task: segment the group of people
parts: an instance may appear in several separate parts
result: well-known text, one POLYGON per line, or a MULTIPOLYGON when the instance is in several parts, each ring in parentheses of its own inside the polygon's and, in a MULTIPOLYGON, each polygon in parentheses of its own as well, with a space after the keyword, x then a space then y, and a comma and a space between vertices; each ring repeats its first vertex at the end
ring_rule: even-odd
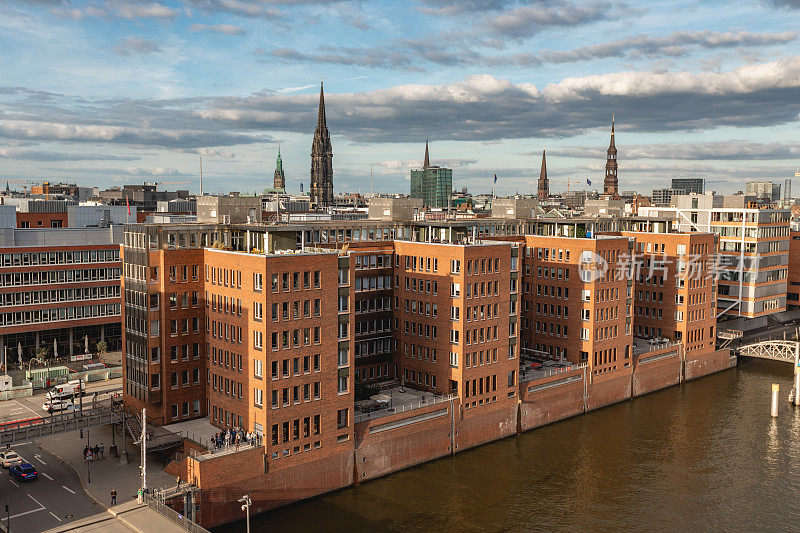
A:
POLYGON ((251 431, 245 432, 239 428, 229 428, 216 434, 211 437, 211 445, 214 450, 235 446, 237 450, 241 444, 246 444, 250 446, 254 446, 261 445, 261 435, 251 431))
POLYGON ((83 453, 84 459, 88 457, 93 461, 99 459, 104 458, 104 446, 101 442, 98 447, 97 443, 95 446, 91 447, 87 445, 84 449, 83 453))

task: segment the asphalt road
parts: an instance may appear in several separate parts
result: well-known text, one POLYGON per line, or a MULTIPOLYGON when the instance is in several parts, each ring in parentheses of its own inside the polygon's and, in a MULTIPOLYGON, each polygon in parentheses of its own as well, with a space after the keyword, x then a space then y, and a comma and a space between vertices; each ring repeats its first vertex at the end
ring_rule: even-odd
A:
MULTIPOLYGON (((32 396, 13 400, 0 401, 0 423, 35 417, 45 417, 49 414, 41 408, 46 399, 46 390, 41 390, 32 396)), ((116 378, 111 380, 87 383, 86 388, 86 393, 83 398, 84 406, 91 406, 94 393, 98 391, 98 401, 108 400, 110 394, 114 392, 121 392, 121 378, 116 378)))
POLYGON ((21 483, 10 476, 7 469, 0 469, 0 519, 0 529, 8 531, 8 521, 4 505, 9 504, 11 532, 39 532, 102 512, 104 509, 85 494, 76 475, 72 469, 55 457, 37 447, 33 442, 24 442, 13 446, 14 450, 26 460, 35 466, 39 473, 38 480, 21 483))

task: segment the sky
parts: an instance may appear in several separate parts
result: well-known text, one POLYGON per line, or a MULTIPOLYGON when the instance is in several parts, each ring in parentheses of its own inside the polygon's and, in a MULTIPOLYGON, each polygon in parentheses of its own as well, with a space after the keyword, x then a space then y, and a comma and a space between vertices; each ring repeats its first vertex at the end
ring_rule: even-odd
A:
POLYGON ((289 192, 308 191, 311 143, 316 121, 320 80, 324 80, 328 127, 332 136, 335 191, 340 192, 409 192, 409 170, 421 165, 427 136, 433 163, 453 168, 453 185, 477 194, 489 192, 496 172, 496 194, 531 193, 535 188, 545 147, 552 193, 577 188, 601 189, 612 113, 616 119, 620 190, 644 193, 669 185, 672 177, 705 177, 708 189, 728 193, 743 189, 747 180, 783 181, 800 168, 800 0, 652 1, 595 0, 579 1, 439 0, 379 1, 335 0, 156 0, 0 0, 0 178, 64 181, 102 187, 157 181, 162 189, 199 191, 199 170, 202 157, 205 192, 260 191, 271 186, 279 145, 289 192))

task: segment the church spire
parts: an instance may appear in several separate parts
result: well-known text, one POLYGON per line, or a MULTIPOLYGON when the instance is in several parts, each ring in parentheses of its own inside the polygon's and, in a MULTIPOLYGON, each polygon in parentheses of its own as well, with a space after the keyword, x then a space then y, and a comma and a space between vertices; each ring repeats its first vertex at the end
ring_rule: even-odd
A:
POLYGON ((547 199, 549 196, 549 181, 547 176, 546 163, 545 149, 543 147, 542 157, 542 161, 539 180, 538 183, 538 193, 537 195, 539 199, 547 199))
POLYGON ((280 151, 280 142, 278 148, 278 153, 276 163, 276 168, 274 174, 274 189, 285 189, 285 178, 284 171, 282 167, 282 159, 280 151))
POLYGON ((613 198, 619 198, 618 187, 618 178, 617 174, 618 170, 617 154, 617 150, 615 146, 615 140, 614 127, 615 123, 614 116, 612 113, 612 122, 610 143, 607 152, 606 171, 604 181, 604 195, 613 198))
POLYGON ((310 199, 319 206, 326 207, 333 203, 333 182, 332 159, 332 149, 329 132, 327 127, 323 84, 321 80, 320 89, 318 115, 318 120, 312 144, 312 152, 310 199))
POLYGON ((424 160, 423 165, 423 169, 428 168, 430 165, 428 139, 426 136, 426 143, 424 160))

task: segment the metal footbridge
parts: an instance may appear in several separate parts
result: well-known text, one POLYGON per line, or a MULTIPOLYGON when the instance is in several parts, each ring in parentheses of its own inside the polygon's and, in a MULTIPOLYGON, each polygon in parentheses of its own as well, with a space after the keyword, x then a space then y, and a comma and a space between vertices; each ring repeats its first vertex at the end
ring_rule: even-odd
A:
MULTIPOLYGON (((9 422, 0 424, 0 445, 4 445, 50 435, 99 426, 115 424, 122 424, 135 441, 142 435, 142 421, 138 415, 124 412, 123 407, 119 405, 110 405, 84 409, 80 411, 48 415, 9 422)), ((146 424, 146 429, 148 437, 146 444, 148 452, 165 450, 179 445, 182 441, 181 435, 169 431, 163 428, 146 424)))
POLYGON ((796 367, 799 358, 800 360, 800 342, 788 340, 769 340, 739 347, 737 350, 739 356, 767 359, 794 363, 796 367))

